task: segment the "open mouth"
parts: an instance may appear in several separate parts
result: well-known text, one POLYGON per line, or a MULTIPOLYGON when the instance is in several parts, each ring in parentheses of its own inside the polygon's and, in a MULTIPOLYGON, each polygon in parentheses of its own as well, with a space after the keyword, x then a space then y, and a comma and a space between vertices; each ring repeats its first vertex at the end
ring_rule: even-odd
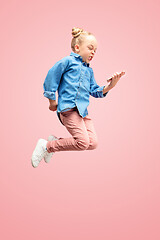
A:
POLYGON ((93 57, 91 55, 89 58, 89 61, 91 61, 93 57))

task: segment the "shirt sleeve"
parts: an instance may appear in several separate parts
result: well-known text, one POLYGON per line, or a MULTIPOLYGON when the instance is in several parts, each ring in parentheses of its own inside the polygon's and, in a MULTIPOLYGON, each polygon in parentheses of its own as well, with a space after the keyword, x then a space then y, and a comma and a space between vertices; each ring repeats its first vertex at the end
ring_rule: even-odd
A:
POLYGON ((62 75, 65 72, 67 65, 68 62, 66 58, 64 58, 55 63, 55 64, 48 72, 43 85, 44 92, 43 95, 49 99, 54 100, 56 100, 56 96, 55 94, 59 86, 62 75))
POLYGON ((103 87, 104 89, 105 85, 104 86, 100 86, 97 84, 95 79, 93 69, 92 71, 90 83, 90 95, 96 98, 102 98, 106 96, 109 91, 104 94, 103 93, 103 87))

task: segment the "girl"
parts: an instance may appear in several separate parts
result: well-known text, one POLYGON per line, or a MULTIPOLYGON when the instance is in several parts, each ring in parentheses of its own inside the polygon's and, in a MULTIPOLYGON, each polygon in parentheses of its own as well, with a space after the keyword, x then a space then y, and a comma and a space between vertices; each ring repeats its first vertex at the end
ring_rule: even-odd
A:
POLYGON ((33 167, 37 167, 44 157, 45 162, 49 162, 53 154, 54 153, 60 151, 73 151, 92 150, 96 148, 98 143, 96 134, 92 120, 88 114, 87 106, 89 105, 89 99, 90 95, 96 98, 104 98, 107 94, 116 84, 120 78, 126 72, 116 73, 106 81, 111 83, 107 86, 99 86, 95 80, 93 70, 90 66, 90 62, 95 55, 97 48, 97 42, 95 36, 91 33, 79 28, 72 28, 72 34, 71 49, 73 50, 70 55, 63 58, 57 62, 55 64, 48 72, 43 85, 44 91, 44 96, 49 99, 49 109, 52 111, 57 111, 57 115, 60 121, 66 128, 72 137, 66 138, 58 138, 54 136, 49 136, 48 141, 44 139, 39 139, 32 155, 31 162, 33 167), (56 96, 55 94, 58 89, 58 105, 56 102, 56 96))

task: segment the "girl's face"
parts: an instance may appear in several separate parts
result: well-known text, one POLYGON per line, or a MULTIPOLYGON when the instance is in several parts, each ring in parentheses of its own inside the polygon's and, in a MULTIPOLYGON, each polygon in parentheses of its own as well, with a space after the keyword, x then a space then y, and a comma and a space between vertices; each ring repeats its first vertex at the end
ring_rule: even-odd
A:
POLYGON ((75 46, 75 52, 81 56, 82 56, 83 61, 87 63, 89 63, 91 61, 95 54, 97 49, 97 43, 96 38, 92 35, 88 35, 84 37, 84 40, 82 44, 81 45, 77 44, 75 46))

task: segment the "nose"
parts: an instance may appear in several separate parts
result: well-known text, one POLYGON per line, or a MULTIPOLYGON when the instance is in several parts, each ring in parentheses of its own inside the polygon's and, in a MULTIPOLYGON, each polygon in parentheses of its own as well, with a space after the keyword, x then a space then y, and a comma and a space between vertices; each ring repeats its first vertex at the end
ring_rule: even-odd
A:
POLYGON ((92 53, 92 56, 94 56, 94 51, 90 52, 92 53))
POLYGON ((95 52, 93 49, 92 52, 91 52, 94 57, 95 52))

